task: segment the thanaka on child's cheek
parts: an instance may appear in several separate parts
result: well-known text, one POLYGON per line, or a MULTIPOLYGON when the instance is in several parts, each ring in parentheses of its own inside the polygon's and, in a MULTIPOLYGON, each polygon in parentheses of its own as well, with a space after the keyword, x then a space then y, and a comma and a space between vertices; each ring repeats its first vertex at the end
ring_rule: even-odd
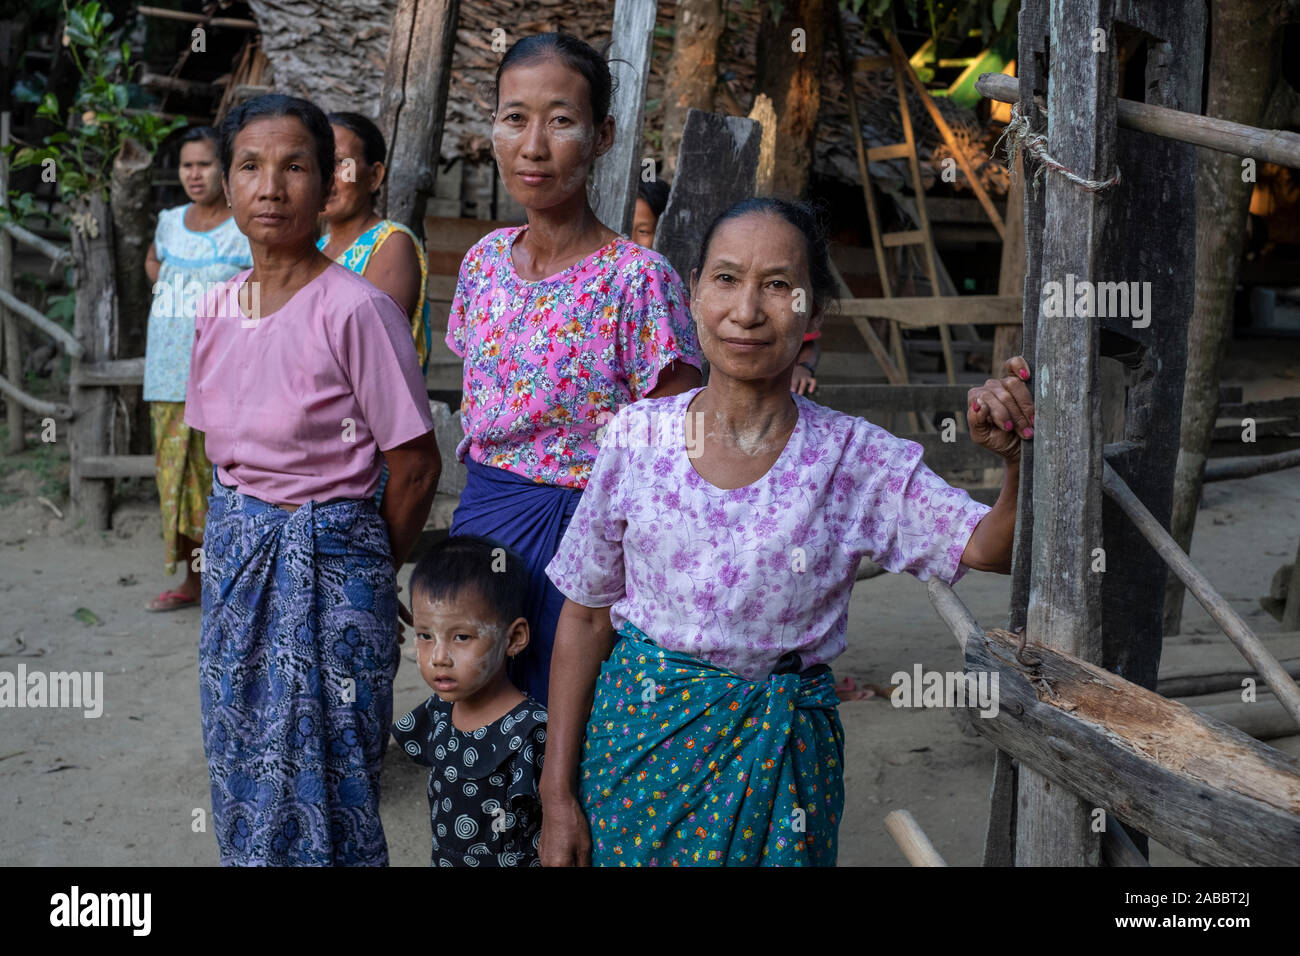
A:
POLYGON ((509 628, 504 629, 489 616, 482 600, 465 595, 454 601, 432 601, 421 597, 414 600, 412 609, 416 634, 417 661, 423 678, 441 699, 452 702, 468 699, 491 685, 502 670, 509 644, 509 628))

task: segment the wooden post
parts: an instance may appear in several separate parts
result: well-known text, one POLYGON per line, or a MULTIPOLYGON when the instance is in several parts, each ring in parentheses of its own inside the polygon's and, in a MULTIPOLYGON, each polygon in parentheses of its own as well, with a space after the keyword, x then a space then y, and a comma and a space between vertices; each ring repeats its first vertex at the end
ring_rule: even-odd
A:
MULTIPOLYGON (((1023 306, 1038 324, 1032 382, 1036 405, 1032 502, 1036 525, 1031 544, 1030 595, 1026 626, 1030 639, 1089 662, 1101 660, 1100 576, 1090 572, 1094 548, 1101 546, 1100 432, 1097 331, 1094 321, 1040 320, 1041 290, 1028 287, 1023 306)), ((1093 28, 1109 26, 1109 0, 1051 0, 1048 24, 1050 33, 1049 142, 1051 154, 1083 176, 1102 180, 1113 175, 1115 159, 1115 43, 1107 43, 1107 52, 1093 52, 1093 28)), ((1017 866, 1097 866, 1100 860, 1100 837, 1090 829, 1090 808, 1082 799, 1023 763, 1020 769, 1016 843, 1017 866)), ((1046 178, 1041 281, 1064 283, 1068 274, 1087 281, 1095 280, 1109 196, 1084 191, 1058 175, 1046 178)))
POLYGON ((734 203, 752 196, 759 157, 762 134, 761 125, 749 119, 690 110, 684 127, 677 163, 677 171, 667 205, 656 230, 655 249, 666 257, 685 282, 689 283, 691 270, 705 231, 714 218, 734 203))
POLYGON ((438 166, 458 13, 459 0, 400 0, 393 18, 378 123, 389 145, 386 185, 380 202, 386 216, 410 228, 423 239, 426 203, 433 192, 438 166))
MULTIPOLYGON (((6 377, 15 388, 22 388, 22 368, 21 337, 17 317, 0 303, 0 315, 3 319, 3 328, 6 377)), ((17 454, 24 451, 23 408, 11 395, 6 402, 8 435, 6 446, 6 454, 17 454)), ((12 241, 8 233, 0 229, 0 289, 13 292, 12 241)), ((8 208, 9 166, 7 154, 0 152, 0 208, 8 208)), ((0 145, 7 148, 10 143, 10 111, 0 112, 0 145)))
POLYGON ((616 82, 610 110, 615 120, 615 140, 610 150, 597 160, 595 170, 596 202, 595 212, 600 221, 618 233, 626 235, 631 231, 643 152, 642 135, 645 96, 649 74, 657 5, 656 0, 616 0, 610 57, 610 69, 616 82))
MULTIPOLYGON (((74 333, 85 350, 83 358, 73 358, 72 377, 76 381, 81 363, 97 363, 114 359, 117 343, 117 305, 111 217, 107 203, 96 193, 75 203, 76 223, 70 233, 76 264, 74 333)), ((73 385, 70 402, 75 414, 70 430, 70 494, 74 513, 92 530, 108 530, 111 517, 111 482, 83 476, 83 459, 111 456, 114 413, 114 390, 108 387, 73 385)))
MULTIPOLYGON (((113 162, 110 190, 110 204, 114 229, 116 280, 120 323, 118 348, 127 355, 143 356, 146 348, 147 322, 151 304, 151 286, 144 269, 148 250, 154 234, 151 197, 153 155, 131 138, 126 138, 113 162)), ((149 411, 140 391, 131 389, 119 394, 124 403, 132 447, 123 451, 145 453, 153 451, 149 411)))

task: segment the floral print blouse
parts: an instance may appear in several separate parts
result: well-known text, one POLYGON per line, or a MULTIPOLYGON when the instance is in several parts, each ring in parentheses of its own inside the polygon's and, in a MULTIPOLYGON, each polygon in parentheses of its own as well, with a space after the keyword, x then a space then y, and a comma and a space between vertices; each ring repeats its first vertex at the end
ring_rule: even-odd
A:
POLYGON ((973 530, 990 508, 946 483, 922 462, 922 445, 895 436, 864 419, 836 412, 795 394, 799 418, 784 450, 764 478, 734 490, 720 490, 695 472, 685 443, 702 428, 686 428, 687 407, 700 389, 631 405, 609 424, 591 479, 546 574, 569 599, 589 607, 610 606, 614 629, 629 621, 665 649, 693 654, 753 681, 767 677, 785 652, 797 651, 804 667, 830 662, 845 650, 849 601, 860 559, 867 556, 888 570, 955 583, 966 571, 959 561, 973 530))
POLYGON ((523 280, 514 270, 510 248, 528 226, 494 230, 470 249, 462 263, 448 323, 447 345, 465 360, 462 414, 465 436, 457 450, 458 457, 509 470, 537 482, 580 490, 585 487, 597 454, 595 432, 623 405, 639 400, 655 388, 660 372, 674 360, 700 367, 699 349, 680 278, 662 256, 621 237, 557 274, 534 283, 523 280))

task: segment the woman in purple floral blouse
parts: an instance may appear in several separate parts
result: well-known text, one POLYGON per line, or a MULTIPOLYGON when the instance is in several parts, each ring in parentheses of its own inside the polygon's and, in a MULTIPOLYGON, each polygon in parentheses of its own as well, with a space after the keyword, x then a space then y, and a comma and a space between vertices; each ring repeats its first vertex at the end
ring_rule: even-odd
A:
POLYGON ((691 282, 691 304, 710 371, 709 387, 625 408, 608 427, 619 440, 603 442, 586 492, 547 574, 566 596, 555 640, 540 853, 544 865, 834 865, 843 799, 843 736, 829 663, 845 649, 848 602, 860 559, 867 556, 888 570, 955 583, 968 568, 1006 573, 1010 566, 1021 440, 1032 437, 1033 402, 1024 358, 1010 359, 1002 377, 970 390, 968 421, 973 440, 1005 459, 1003 491, 991 510, 943 481, 921 461, 922 448, 867 421, 822 407, 789 389, 791 371, 806 332, 818 329, 833 289, 825 241, 806 206, 755 198, 733 207, 709 228, 691 282))
POLYGON ((468 482, 453 520, 452 534, 479 534, 515 548, 528 564, 532 589, 526 608, 533 639, 510 669, 515 684, 545 704, 547 698, 551 645, 563 598, 543 573, 573 514, 596 457, 599 428, 623 406, 643 398, 673 395, 700 384, 698 347, 681 280, 664 258, 611 231, 597 219, 587 196, 587 179, 596 159, 613 145, 614 121, 610 114, 611 78, 607 64, 591 47, 570 35, 552 33, 520 39, 505 55, 497 73, 497 108, 493 115, 493 149, 505 188, 527 211, 528 225, 493 231, 468 251, 461 267, 446 336, 449 347, 464 359, 463 438, 457 453, 468 467, 468 482))

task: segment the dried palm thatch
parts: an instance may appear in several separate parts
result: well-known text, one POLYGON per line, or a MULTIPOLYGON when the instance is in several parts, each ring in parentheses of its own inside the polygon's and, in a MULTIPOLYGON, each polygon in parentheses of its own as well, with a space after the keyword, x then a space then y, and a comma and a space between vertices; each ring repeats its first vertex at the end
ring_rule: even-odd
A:
MULTIPOLYGON (((276 87, 281 91, 309 97, 328 110, 348 109, 378 115, 389 27, 397 0, 250 0, 276 87)), ((533 33, 561 29, 575 34, 600 49, 609 43, 614 0, 469 0, 461 4, 441 153, 445 163, 459 158, 471 163, 490 162, 490 113, 493 107, 495 71, 501 55, 493 50, 493 30, 504 30, 507 43, 533 33)), ((730 0, 718 58, 720 84, 713 109, 743 115, 751 109, 755 84, 755 54, 762 4, 747 9, 737 0, 730 0)), ((827 49, 823 61, 822 101, 815 147, 814 174, 847 182, 857 182, 856 153, 835 50, 827 49)), ((892 72, 856 73, 855 88, 868 146, 900 141, 902 136, 892 72)), ((972 113, 942 98, 935 100, 971 164, 992 193, 1006 192, 1006 170, 988 157, 987 132, 972 113)), ((663 91, 676 5, 664 3, 659 6, 651 75, 648 81, 645 129, 648 156, 661 146, 663 120, 663 91)), ((930 186, 948 149, 911 89, 909 100, 925 185, 930 186)), ((860 23, 846 15, 846 27, 857 57, 887 52, 875 40, 861 38, 860 23)), ((885 179, 901 179, 901 169, 885 163, 873 165, 872 174, 885 179)))

